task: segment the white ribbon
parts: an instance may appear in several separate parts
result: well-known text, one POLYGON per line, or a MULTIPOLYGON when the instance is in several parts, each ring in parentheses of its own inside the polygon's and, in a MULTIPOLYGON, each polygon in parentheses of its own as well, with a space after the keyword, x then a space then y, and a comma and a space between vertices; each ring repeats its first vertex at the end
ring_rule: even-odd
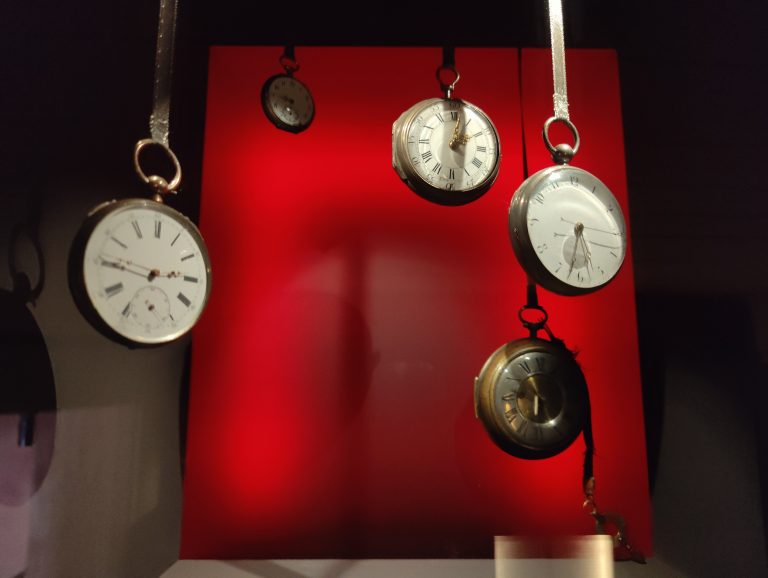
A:
POLYGON ((554 92, 553 96, 554 108, 554 117, 569 120, 566 75, 563 20, 561 0, 548 0, 549 8, 549 17, 551 40, 551 46, 553 69, 553 80, 554 92))
POLYGON ((153 107, 149 122, 150 132, 152 139, 168 147, 169 143, 169 122, 172 81, 172 69, 178 0, 160 0, 154 80, 153 107))

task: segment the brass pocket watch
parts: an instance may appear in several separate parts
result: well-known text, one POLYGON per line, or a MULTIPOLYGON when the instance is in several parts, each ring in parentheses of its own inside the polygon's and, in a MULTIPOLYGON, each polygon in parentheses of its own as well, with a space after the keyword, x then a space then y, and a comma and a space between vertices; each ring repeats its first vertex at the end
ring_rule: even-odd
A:
POLYGON ((474 393, 475 413, 496 445, 513 456, 528 459, 540 459, 554 456, 569 447, 583 429, 588 418, 588 392, 585 378, 571 351, 548 331, 550 340, 542 339, 536 336, 537 328, 546 327, 542 321, 529 337, 512 341, 501 346, 488 358, 475 380, 474 393))
POLYGON ((443 205, 462 205, 477 199, 490 189, 498 174, 501 154, 498 132, 490 118, 478 107, 468 102, 451 97, 454 87, 459 78, 458 72, 452 67, 440 66, 436 74, 445 94, 445 98, 432 98, 418 102, 407 110, 394 122, 392 130, 392 161, 393 167, 402 180, 416 193, 429 201, 443 205), (443 82, 441 75, 446 72, 454 75, 450 83, 443 82))

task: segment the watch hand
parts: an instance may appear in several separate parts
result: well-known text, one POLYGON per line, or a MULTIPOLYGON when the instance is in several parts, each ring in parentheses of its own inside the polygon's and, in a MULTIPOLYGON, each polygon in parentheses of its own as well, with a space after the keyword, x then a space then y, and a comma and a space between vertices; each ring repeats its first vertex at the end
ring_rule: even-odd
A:
MULTIPOLYGON (((615 232, 587 226, 582 225, 583 229, 596 231, 617 236, 622 236, 622 233, 615 232)), ((566 223, 575 225, 579 225, 581 223, 576 223, 565 219, 561 216, 561 221, 566 223)))
POLYGON ((121 262, 127 265, 136 267, 147 271, 151 271, 151 268, 141 265, 130 260, 119 257, 106 253, 102 253, 102 259, 106 258, 111 259, 117 262, 121 262))
POLYGON ((101 257, 103 262, 112 267, 119 269, 125 270, 144 277, 151 281, 157 277, 166 277, 170 278, 174 277, 178 277, 183 274, 179 271, 171 271, 168 273, 160 273, 159 269, 155 268, 150 268, 136 263, 131 260, 124 259, 119 257, 103 253, 101 257), (135 267, 149 272, 146 274, 141 273, 128 269, 127 266, 135 267), (110 263, 109 259, 115 260, 110 263), (124 263, 125 265, 120 264, 120 262, 124 263))
POLYGON ((137 275, 143 278, 147 278, 147 275, 143 273, 129 268, 125 265, 115 262, 107 260, 103 258, 101 264, 105 266, 137 275))
POLYGON ((569 278, 574 268, 579 240, 583 232, 583 225, 580 223, 576 223, 576 225, 574 228, 575 237, 574 248, 573 253, 571 259, 569 270, 567 278, 569 278))
POLYGON ((580 237, 581 242, 583 250, 585 255, 587 267, 587 273, 591 281, 591 275, 590 268, 592 268, 591 256, 591 252, 589 250, 587 243, 583 234, 580 237))
POLYGON ((449 148, 454 149, 456 145, 460 139, 459 132, 459 128, 461 121, 460 116, 457 111, 457 119, 453 134, 449 142, 449 148))
POLYGON ((604 248, 613 249, 621 249, 621 247, 619 246, 611 246, 591 241, 590 243, 593 245, 599 246, 604 248))

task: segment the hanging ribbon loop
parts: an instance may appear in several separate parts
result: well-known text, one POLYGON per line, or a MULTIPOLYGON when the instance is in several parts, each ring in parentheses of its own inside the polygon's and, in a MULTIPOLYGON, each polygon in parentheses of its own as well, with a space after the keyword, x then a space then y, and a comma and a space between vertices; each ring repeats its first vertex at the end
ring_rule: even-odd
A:
POLYGON ((153 107, 149 122, 150 132, 152 139, 164 145, 169 147, 169 130, 170 104, 172 84, 172 69, 178 0, 160 0, 155 67, 154 76, 153 107))
POLYGON ((569 120, 566 74, 564 39, 564 29, 561 0, 548 0, 553 70, 553 79, 554 91, 553 95, 554 111, 554 117, 569 120))

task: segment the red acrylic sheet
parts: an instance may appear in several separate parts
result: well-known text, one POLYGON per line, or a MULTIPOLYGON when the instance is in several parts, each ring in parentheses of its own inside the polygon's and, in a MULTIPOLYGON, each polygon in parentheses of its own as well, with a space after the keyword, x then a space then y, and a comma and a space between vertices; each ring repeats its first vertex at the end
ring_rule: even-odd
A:
MULTIPOLYGON (((406 188, 391 167, 391 125, 400 113, 418 101, 440 95, 434 73, 442 58, 441 48, 298 47, 299 79, 312 89, 317 113, 311 128, 298 135, 277 130, 265 117, 259 101, 263 82, 278 71, 281 47, 213 47, 210 56, 200 225, 214 265, 213 291, 208 309, 194 331, 181 558, 408 558, 493 557, 493 535, 576 535, 593 533, 592 519, 582 510, 583 438, 551 460, 527 461, 504 454, 490 440, 473 412, 473 380, 487 357, 504 342, 526 336, 516 317, 525 299, 525 276, 515 260, 506 229, 509 199, 523 179, 522 127, 531 171, 550 165, 539 134, 551 111, 551 63, 545 50, 457 48, 456 64, 461 76, 455 95, 481 107, 495 122, 501 138, 501 171, 495 186, 476 202, 460 207, 435 206, 406 188)), ((575 349, 589 385, 592 404, 598 505, 625 516, 630 543, 650 555, 651 534, 631 252, 614 283, 593 295, 568 298, 540 291, 553 331, 575 349)), ((610 187, 628 214, 617 65, 612 50, 568 52, 571 115, 582 135, 582 150, 573 163, 593 172, 610 187)))

